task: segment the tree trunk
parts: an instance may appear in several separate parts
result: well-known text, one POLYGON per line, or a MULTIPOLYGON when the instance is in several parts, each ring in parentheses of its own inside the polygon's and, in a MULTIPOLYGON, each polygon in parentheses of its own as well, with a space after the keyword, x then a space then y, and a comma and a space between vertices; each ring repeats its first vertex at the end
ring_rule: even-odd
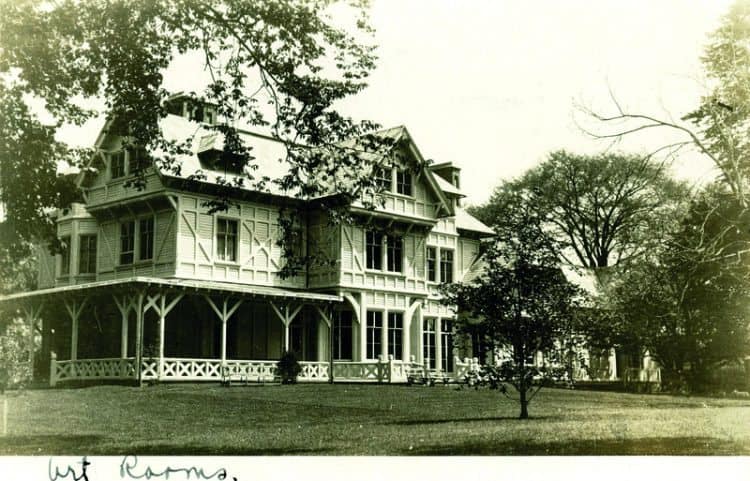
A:
POLYGON ((520 414, 519 419, 528 419, 529 415, 528 414, 527 386, 525 379, 525 372, 523 372, 522 377, 519 384, 519 397, 521 406, 521 410, 520 414))
POLYGON ((525 387, 524 389, 520 391, 520 398, 521 410, 520 414, 519 419, 529 419, 528 410, 528 401, 526 396, 527 394, 525 387))

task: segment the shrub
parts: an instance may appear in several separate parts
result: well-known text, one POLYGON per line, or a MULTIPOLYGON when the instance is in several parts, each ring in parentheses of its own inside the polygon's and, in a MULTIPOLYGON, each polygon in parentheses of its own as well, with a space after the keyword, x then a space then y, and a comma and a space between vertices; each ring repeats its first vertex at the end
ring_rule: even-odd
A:
POLYGON ((277 364, 278 375, 280 376, 282 384, 295 384, 297 381, 297 377, 302 369, 295 352, 291 351, 285 351, 282 355, 277 364))

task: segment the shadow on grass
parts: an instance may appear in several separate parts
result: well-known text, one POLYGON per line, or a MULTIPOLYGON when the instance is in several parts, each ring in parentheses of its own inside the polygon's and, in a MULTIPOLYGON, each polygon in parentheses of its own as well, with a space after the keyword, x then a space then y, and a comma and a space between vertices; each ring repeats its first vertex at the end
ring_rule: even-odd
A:
MULTIPOLYGON (((445 424, 449 423, 472 422, 495 421, 521 421, 518 416, 501 416, 499 417, 485 417, 463 418, 432 419, 412 420, 404 420, 391 422, 386 424, 394 425, 409 426, 426 425, 445 424)), ((529 419, 532 420, 552 419, 550 416, 535 416, 529 419)), ((527 422, 530 420, 525 420, 522 422, 527 422)))
POLYGON ((160 444, 138 444, 130 446, 119 445, 112 447, 102 444, 103 436, 93 435, 68 436, 62 435, 34 435, 32 436, 12 436, 0 438, 0 454, 26 455, 30 454, 61 455, 93 454, 98 455, 123 455, 127 454, 140 455, 251 455, 265 456, 286 455, 322 455, 330 453, 330 449, 325 447, 313 448, 295 447, 281 448, 277 447, 229 446, 182 445, 160 444))
POLYGON ((419 455, 587 455, 733 455, 750 454, 750 445, 737 442, 706 437, 653 437, 649 438, 590 440, 574 440, 563 442, 548 443, 540 442, 536 443, 525 440, 505 440, 465 443, 454 445, 436 445, 416 447, 398 454, 419 455))
POLYGON ((234 446, 212 446, 210 447, 198 445, 177 445, 159 444, 157 445, 138 445, 127 448, 129 453, 137 455, 233 455, 256 456, 299 455, 321 455, 330 453, 330 449, 325 447, 313 448, 291 447, 287 448, 275 447, 234 446))
POLYGON ((0 437, 0 454, 37 454, 41 453, 50 454, 64 454, 74 452, 85 452, 90 451, 102 441, 103 436, 99 435, 11 435, 13 436, 0 437))

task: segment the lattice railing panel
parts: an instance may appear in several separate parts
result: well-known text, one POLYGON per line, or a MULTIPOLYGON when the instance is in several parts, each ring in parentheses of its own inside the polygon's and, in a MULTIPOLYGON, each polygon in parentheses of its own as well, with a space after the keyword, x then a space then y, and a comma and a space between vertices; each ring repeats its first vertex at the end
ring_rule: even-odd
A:
POLYGON ((368 381, 377 382, 383 380, 384 364, 377 361, 372 361, 368 362, 334 362, 334 379, 343 380, 368 381))
POLYGON ((50 381, 52 385, 59 382, 78 380, 115 379, 129 379, 135 377, 135 361, 131 358, 110 358, 108 359, 90 359, 58 361, 54 360, 51 364, 51 370, 50 381))
POLYGON ((300 362, 302 369, 298 377, 298 380, 303 381, 328 381, 329 377, 329 370, 330 366, 328 362, 300 362))

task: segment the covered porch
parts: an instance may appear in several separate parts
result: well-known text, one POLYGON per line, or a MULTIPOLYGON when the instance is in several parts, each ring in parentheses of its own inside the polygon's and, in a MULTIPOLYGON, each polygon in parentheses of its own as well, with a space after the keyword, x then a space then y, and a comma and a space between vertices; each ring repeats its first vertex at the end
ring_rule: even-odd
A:
MULTIPOLYGON (((387 356, 366 360, 335 360, 331 347, 340 345, 332 325, 341 308, 342 296, 269 287, 189 280, 139 277, 113 281, 102 281, 48 289, 8 296, 0 300, 4 306, 13 306, 42 338, 41 349, 35 347, 32 334, 29 359, 37 359, 36 380, 48 381, 50 386, 77 381, 126 381, 135 383, 180 381, 267 382, 276 379, 276 362, 284 351, 295 351, 303 368, 298 379, 302 382, 407 382, 410 377, 422 377, 423 367, 411 355, 402 360, 387 356)), ((466 362, 456 361, 456 376, 460 375, 466 362)))

